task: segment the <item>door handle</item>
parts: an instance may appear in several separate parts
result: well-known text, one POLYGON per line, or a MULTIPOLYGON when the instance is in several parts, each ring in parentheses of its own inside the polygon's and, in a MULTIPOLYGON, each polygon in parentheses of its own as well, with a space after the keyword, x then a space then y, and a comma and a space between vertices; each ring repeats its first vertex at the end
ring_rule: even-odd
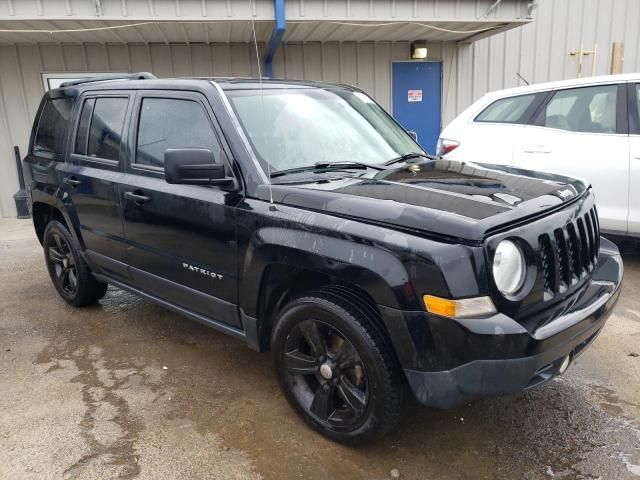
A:
POLYGON ((72 176, 73 177, 67 177, 64 179, 64 183, 73 187, 74 188, 78 187, 81 183, 81 181, 76 178, 72 176))
POLYGON ((535 145, 537 146, 533 146, 525 147, 523 149, 524 153, 536 153, 545 154, 549 154, 553 151, 551 149, 543 145, 535 145))
POLYGON ((149 201, 150 201, 150 197, 144 195, 140 193, 130 192, 125 192, 124 194, 124 198, 131 201, 135 202, 137 205, 141 205, 149 201))

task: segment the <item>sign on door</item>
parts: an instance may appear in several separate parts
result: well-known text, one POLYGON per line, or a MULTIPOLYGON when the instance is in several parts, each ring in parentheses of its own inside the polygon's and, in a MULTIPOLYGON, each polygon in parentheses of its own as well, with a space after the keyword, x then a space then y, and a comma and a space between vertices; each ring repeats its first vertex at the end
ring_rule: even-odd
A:
POLYGON ((407 98, 408 102, 422 102, 422 90, 420 89, 416 89, 412 90, 408 90, 408 94, 407 98))

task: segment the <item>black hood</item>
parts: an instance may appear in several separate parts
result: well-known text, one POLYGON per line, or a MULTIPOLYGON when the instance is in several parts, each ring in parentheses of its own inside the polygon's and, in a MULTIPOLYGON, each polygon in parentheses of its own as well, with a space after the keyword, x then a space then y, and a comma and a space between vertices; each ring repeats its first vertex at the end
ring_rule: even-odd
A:
MULTIPOLYGON (((556 208, 581 196, 588 189, 583 182, 567 177, 495 165, 467 163, 445 160, 434 160, 407 164, 401 167, 354 177, 335 177, 338 173, 304 174, 297 183, 273 184, 274 201, 284 204, 421 231, 470 240, 481 240, 489 233, 500 227, 556 208)), ((291 175, 287 180, 298 180, 298 176, 291 175)), ((268 195, 263 189, 260 196, 268 195)))

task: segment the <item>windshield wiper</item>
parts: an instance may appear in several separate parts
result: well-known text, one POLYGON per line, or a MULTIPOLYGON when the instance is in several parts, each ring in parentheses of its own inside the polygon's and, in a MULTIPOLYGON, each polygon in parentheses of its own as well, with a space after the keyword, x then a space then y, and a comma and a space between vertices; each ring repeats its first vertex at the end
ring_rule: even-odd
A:
POLYGON ((402 155, 392 159, 384 163, 384 165, 388 166, 404 161, 414 158, 422 157, 431 160, 436 160, 436 157, 420 152, 409 152, 402 155))
POLYGON ((386 170, 386 168, 378 165, 374 165, 363 162, 317 162, 313 165, 299 167, 277 171, 272 173, 269 177, 273 178, 289 174, 299 173, 309 171, 315 172, 318 171, 337 171, 353 169, 365 169, 386 170))

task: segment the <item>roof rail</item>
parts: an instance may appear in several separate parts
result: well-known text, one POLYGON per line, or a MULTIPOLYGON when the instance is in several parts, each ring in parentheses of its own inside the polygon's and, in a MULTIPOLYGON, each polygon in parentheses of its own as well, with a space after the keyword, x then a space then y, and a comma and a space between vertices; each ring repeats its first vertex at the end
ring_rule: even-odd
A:
POLYGON ((102 76, 90 77, 82 79, 74 80, 61 83, 60 88, 84 84, 88 83, 115 80, 133 80, 152 79, 156 79, 157 77, 151 73, 147 72, 139 72, 131 74, 125 75, 102 76))

